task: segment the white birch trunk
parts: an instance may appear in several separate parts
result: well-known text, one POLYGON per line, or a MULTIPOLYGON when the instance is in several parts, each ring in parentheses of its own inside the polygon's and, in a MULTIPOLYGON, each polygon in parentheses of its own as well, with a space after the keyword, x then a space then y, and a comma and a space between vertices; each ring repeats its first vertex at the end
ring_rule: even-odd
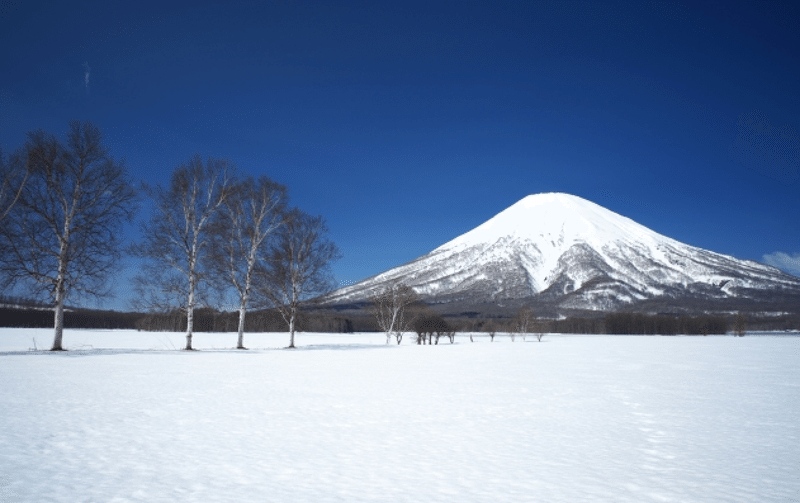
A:
POLYGON ((295 348, 294 340, 295 332, 295 314, 293 309, 290 315, 289 327, 290 331, 290 343, 289 348, 295 348))
POLYGON ((198 233, 201 226, 198 226, 195 232, 188 263, 189 283, 189 293, 187 305, 187 324, 186 345, 185 350, 193 350, 192 344, 193 330, 193 313, 195 306, 195 294, 197 287, 198 279, 195 271, 198 253, 198 233))
POLYGON ((243 339, 246 310, 249 298, 249 293, 251 288, 253 269, 255 263, 257 251, 257 244, 253 244, 249 253, 245 278, 244 290, 240 300, 238 334, 237 349, 246 349, 243 344, 243 339))
POLYGON ((62 342, 63 338, 63 320, 64 306, 66 294, 66 284, 67 250, 69 235, 70 222, 71 218, 67 217, 65 224, 65 232, 60 244, 60 249, 58 263, 58 274, 56 279, 55 292, 54 331, 54 339, 51 351, 59 351, 63 350, 62 342))
POLYGON ((245 322, 247 298, 246 294, 242 299, 239 311, 238 334, 237 349, 246 349, 243 344, 243 337, 245 322))
POLYGON ((63 350, 62 344, 63 334, 63 324, 64 302, 65 298, 63 286, 63 282, 58 282, 60 283, 57 287, 57 292, 55 305, 54 322, 54 333, 55 331, 54 341, 51 350, 54 351, 59 351, 63 350))
POLYGON ((195 283, 194 276, 192 273, 192 277, 190 280, 190 290, 188 299, 187 312, 187 324, 186 343, 185 350, 192 350, 193 322, 193 314, 195 299, 194 301, 195 293, 195 283))
POLYGON ((392 333, 392 326, 390 326, 388 330, 386 332, 386 345, 389 345, 392 333))

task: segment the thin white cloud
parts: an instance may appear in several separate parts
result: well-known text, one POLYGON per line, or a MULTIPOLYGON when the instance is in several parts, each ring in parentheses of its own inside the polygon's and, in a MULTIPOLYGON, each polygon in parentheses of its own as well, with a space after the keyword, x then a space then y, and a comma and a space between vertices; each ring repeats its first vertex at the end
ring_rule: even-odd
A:
POLYGON ((767 264, 782 270, 796 276, 800 277, 800 253, 789 254, 779 251, 769 254, 763 255, 763 261, 767 264))
POLYGON ((89 84, 91 68, 89 67, 88 62, 84 62, 82 66, 83 66, 84 72, 84 77, 85 89, 88 94, 89 91, 89 84))

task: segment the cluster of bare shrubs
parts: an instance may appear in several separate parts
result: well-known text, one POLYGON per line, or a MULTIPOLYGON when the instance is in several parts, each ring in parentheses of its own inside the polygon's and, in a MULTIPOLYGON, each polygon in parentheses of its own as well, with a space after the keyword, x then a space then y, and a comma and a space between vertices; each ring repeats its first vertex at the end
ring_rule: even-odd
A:
POLYGON ((432 344, 438 344, 441 337, 447 337, 452 345, 454 342, 456 330, 437 313, 429 309, 425 309, 415 321, 413 325, 413 329, 417 336, 416 341, 417 345, 432 344))
MULTIPOLYGON (((372 305, 371 311, 379 330, 385 333, 387 345, 393 335, 399 345, 405 333, 412 332, 416 334, 416 344, 421 345, 437 345, 441 337, 446 337, 454 344, 457 327, 439 314, 420 302, 419 298, 412 288, 402 282, 392 283, 380 290, 371 297, 372 305)), ((489 335, 492 342, 498 331, 507 332, 513 342, 519 334, 524 340, 531 332, 541 342, 543 331, 532 331, 534 327, 539 328, 533 309, 526 307, 519 311, 513 320, 505 324, 495 321, 487 323, 482 327, 489 335)), ((459 327, 471 332, 477 328, 474 324, 472 327, 459 327)), ((469 340, 474 341, 471 335, 469 340)))

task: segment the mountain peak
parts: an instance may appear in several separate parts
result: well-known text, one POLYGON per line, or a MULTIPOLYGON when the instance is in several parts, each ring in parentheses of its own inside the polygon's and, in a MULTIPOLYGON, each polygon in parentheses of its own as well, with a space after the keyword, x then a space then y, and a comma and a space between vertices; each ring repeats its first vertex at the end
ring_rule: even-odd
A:
POLYGON ((525 239, 537 244, 542 242, 561 241, 563 245, 569 247, 578 242, 583 242, 599 245, 606 242, 625 238, 633 234, 651 244, 671 240, 631 220, 581 197, 563 193, 542 193, 527 196, 474 229, 437 248, 434 252, 455 248, 472 246, 479 243, 493 243, 501 239, 525 239))

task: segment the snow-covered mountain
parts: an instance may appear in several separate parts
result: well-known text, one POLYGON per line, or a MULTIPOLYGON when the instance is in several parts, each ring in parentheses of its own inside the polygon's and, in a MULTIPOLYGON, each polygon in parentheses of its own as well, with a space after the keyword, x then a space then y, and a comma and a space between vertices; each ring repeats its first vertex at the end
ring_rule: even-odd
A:
POLYGON ((562 308, 608 310, 647 299, 692 297, 706 298, 767 297, 778 292, 800 293, 800 279, 769 266, 751 261, 741 260, 688 245, 659 234, 629 219, 580 197, 561 193, 547 193, 528 196, 479 226, 413 261, 332 293, 325 303, 347 303, 363 301, 390 282, 401 281, 411 286, 425 299, 442 302, 481 303, 531 298, 562 308))

